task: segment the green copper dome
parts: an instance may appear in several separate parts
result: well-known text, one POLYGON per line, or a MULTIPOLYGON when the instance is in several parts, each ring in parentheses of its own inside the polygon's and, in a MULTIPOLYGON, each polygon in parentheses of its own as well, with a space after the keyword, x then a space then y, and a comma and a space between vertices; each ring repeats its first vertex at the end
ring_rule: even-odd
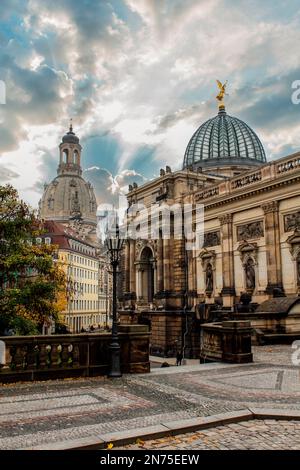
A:
POLYGON ((79 144, 79 139, 73 131, 72 121, 70 124, 69 131, 64 135, 62 139, 62 143, 70 143, 79 144))
POLYGON ((228 166, 232 165, 245 166, 259 165, 266 162, 266 158, 264 149, 258 137, 252 129, 244 122, 227 114, 223 105, 219 110, 218 115, 202 124, 193 135, 187 146, 184 158, 183 168, 191 168, 196 169, 200 167, 206 168, 228 166))

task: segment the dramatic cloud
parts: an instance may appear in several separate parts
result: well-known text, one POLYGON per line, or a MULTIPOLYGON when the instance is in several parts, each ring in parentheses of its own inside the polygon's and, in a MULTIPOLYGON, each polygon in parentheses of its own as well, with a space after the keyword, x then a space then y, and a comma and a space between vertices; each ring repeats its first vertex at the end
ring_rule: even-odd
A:
POLYGON ((7 104, 0 106, 0 166, 10 173, 0 170, 0 182, 11 181, 28 201, 36 206, 44 184, 55 176, 58 159, 58 146, 72 116, 83 147, 84 176, 93 183, 99 200, 115 199, 134 179, 140 184, 158 173, 160 166, 170 165, 175 169, 180 167, 189 138, 201 123, 216 114, 215 79, 228 80, 227 112, 249 122, 261 139, 269 160, 300 149, 299 107, 291 104, 291 82, 300 78, 300 57, 296 49, 300 41, 300 20, 298 0, 281 1, 185 0, 62 0, 56 3, 45 0, 1 0, 0 23, 0 79, 6 83, 7 104))
POLYGON ((85 179, 91 182, 94 187, 98 204, 104 203, 117 205, 119 197, 126 194, 128 190, 128 185, 134 182, 141 184, 147 180, 142 175, 133 170, 125 170, 118 174, 114 177, 108 170, 94 166, 96 167, 91 167, 85 170, 83 175, 85 179))
POLYGON ((5 166, 0 165, 0 177, 1 181, 5 182, 9 182, 10 180, 18 177, 19 175, 15 172, 9 169, 4 167, 5 166))

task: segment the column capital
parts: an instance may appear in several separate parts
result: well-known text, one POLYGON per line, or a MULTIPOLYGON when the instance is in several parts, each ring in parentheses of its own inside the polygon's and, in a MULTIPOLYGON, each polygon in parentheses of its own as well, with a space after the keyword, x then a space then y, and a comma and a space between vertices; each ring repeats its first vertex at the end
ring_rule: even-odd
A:
POLYGON ((279 203, 277 200, 271 200, 273 201, 268 201, 262 204, 261 206, 265 214, 278 211, 279 203))
POLYGON ((220 216, 219 217, 220 224, 223 225, 230 223, 232 223, 233 218, 233 214, 231 213, 226 213, 228 214, 224 214, 220 216))

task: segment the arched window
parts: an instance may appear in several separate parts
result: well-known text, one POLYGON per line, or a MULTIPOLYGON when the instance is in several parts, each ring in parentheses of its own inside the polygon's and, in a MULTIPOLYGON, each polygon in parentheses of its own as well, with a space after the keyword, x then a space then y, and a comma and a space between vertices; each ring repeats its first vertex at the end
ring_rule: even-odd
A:
POLYGON ((64 149, 63 152, 63 163, 68 163, 68 149, 64 149))
POLYGON ((77 150, 74 150, 73 157, 73 163, 79 165, 79 154, 77 150))

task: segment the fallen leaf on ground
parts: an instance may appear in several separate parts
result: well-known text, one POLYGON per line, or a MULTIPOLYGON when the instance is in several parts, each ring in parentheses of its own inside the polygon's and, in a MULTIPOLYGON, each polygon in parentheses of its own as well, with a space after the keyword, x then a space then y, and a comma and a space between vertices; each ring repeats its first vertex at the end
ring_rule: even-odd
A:
POLYGON ((145 445, 145 442, 142 440, 138 438, 137 437, 136 444, 143 446, 145 445))

